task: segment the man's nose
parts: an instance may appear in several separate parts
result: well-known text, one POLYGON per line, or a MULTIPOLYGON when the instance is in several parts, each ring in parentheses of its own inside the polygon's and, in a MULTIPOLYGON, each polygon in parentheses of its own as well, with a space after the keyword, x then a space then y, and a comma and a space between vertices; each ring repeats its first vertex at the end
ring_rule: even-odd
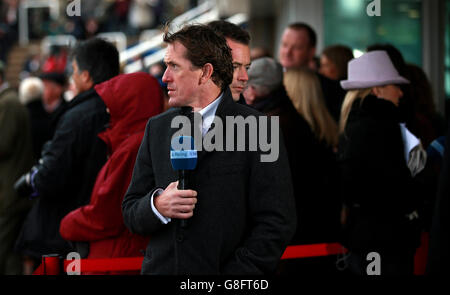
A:
POLYGON ((292 47, 288 46, 286 47, 285 47, 284 51, 286 56, 290 56, 292 53, 292 47))
POLYGON ((246 82, 249 79, 248 76, 247 70, 244 68, 243 68, 239 70, 238 80, 246 82))
POLYGON ((169 81, 169 73, 168 69, 166 69, 163 75, 162 80, 164 83, 168 83, 169 81))

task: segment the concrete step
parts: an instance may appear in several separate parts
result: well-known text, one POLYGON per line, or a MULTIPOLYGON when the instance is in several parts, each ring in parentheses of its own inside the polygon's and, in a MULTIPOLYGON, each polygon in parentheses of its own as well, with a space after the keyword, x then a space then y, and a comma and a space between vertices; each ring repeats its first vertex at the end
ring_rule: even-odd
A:
POLYGON ((39 48, 40 41, 32 41, 29 45, 25 46, 21 46, 17 44, 14 45, 10 51, 8 58, 7 68, 6 70, 5 77, 12 87, 18 87, 20 83, 20 73, 22 70, 25 62, 29 55, 30 49, 33 46, 39 48))

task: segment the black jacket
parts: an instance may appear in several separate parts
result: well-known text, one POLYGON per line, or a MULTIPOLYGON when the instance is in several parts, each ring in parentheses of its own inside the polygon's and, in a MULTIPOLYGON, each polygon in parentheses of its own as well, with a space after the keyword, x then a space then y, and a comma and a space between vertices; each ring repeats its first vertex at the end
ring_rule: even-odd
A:
POLYGON ((341 205, 338 191, 339 187, 339 180, 337 160, 332 148, 322 141, 318 140, 306 121, 296 110, 286 92, 283 85, 268 96, 257 101, 252 107, 270 116, 279 116, 281 129, 284 137, 290 165, 295 197, 297 214, 297 230, 290 244, 309 244, 323 242, 334 242, 338 239, 339 223, 339 217, 341 205))
MULTIPOLYGON (((197 191, 197 202, 193 217, 189 219, 187 228, 181 228, 177 219, 164 226, 153 212, 150 203, 151 195, 156 188, 166 188, 169 183, 177 180, 177 173, 171 167, 169 154, 171 137, 177 129, 170 129, 171 121, 179 113, 179 109, 173 109, 157 117, 150 119, 137 158, 131 183, 123 201, 122 207, 125 224, 132 232, 151 237, 147 247, 141 273, 148 274, 256 274, 269 273, 275 270, 277 264, 295 229, 295 214, 291 178, 285 149, 280 136, 279 157, 276 162, 260 162, 260 152, 199 152, 197 166, 190 178, 191 188, 197 191)), ((215 115, 221 117, 225 126, 225 116, 262 116, 262 114, 232 101, 231 92, 227 89, 215 115)))
POLYGON ((38 171, 34 178, 34 185, 39 195, 36 202, 27 217, 16 245, 19 250, 26 254, 40 258, 42 254, 57 253, 62 254, 70 250, 69 245, 60 237, 59 226, 61 219, 69 212, 88 203, 91 191, 98 172, 106 161, 106 145, 97 136, 105 127, 109 120, 105 105, 95 91, 91 89, 75 97, 67 106, 67 110, 59 120, 54 137, 49 144, 44 147, 41 159, 36 167, 38 171))
POLYGON ((56 126, 59 119, 61 117, 65 110, 67 103, 62 97, 61 99, 61 103, 52 113, 48 113, 44 108, 41 99, 30 102, 26 105, 30 116, 31 124, 31 129, 33 148, 33 154, 36 161, 40 159, 43 146, 47 141, 51 140, 55 132, 56 126))
POLYGON ((450 260, 450 189, 449 172, 450 174, 450 127, 447 133, 445 147, 444 158, 442 165, 438 186, 436 198, 436 202, 433 214, 432 224, 430 232, 430 239, 428 257, 426 273, 432 275, 448 275, 450 271, 448 267, 450 260))
POLYGON ((413 249, 417 247, 419 229, 416 218, 412 223, 405 216, 418 208, 418 197, 415 191, 415 184, 406 163, 404 156, 404 146, 399 124, 399 110, 393 103, 373 96, 367 96, 361 105, 361 99, 354 102, 348 118, 344 133, 340 138, 339 149, 339 160, 341 165, 342 187, 342 196, 350 211, 345 228, 344 244, 352 251, 361 251, 374 250, 384 252, 413 249))
POLYGON ((340 81, 332 80, 318 73, 317 74, 320 82, 324 97, 325 102, 329 112, 334 119, 339 122, 342 103, 343 103, 346 93, 346 91, 340 86, 340 81))

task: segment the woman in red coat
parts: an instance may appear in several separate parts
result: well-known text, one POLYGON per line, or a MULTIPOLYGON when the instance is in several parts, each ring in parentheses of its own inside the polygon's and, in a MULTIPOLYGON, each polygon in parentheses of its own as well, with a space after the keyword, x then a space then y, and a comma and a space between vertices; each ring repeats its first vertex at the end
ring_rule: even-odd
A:
POLYGON ((63 238, 70 241, 89 242, 89 253, 87 258, 104 258, 142 256, 150 238, 133 234, 124 226, 121 208, 121 204, 130 182, 138 150, 149 118, 163 112, 163 101, 162 92, 156 79, 145 73, 134 73, 119 76, 96 86, 95 89, 106 105, 110 114, 110 126, 103 132, 98 135, 106 144, 108 148, 108 160, 102 168, 97 177, 91 196, 90 203, 71 212, 65 216, 60 225, 60 233, 63 238))

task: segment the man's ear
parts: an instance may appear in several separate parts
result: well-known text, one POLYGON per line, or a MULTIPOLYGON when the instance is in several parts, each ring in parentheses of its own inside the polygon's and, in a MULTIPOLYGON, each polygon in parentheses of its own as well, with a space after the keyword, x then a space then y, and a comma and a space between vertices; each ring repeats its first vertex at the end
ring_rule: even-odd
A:
POLYGON ((94 85, 93 79, 92 78, 87 70, 85 70, 81 72, 81 78, 83 82, 87 87, 86 89, 89 89, 93 87, 94 85))
POLYGON ((206 63, 202 68, 202 70, 200 80, 200 84, 203 84, 207 82, 211 77, 213 75, 214 69, 211 63, 206 63))

